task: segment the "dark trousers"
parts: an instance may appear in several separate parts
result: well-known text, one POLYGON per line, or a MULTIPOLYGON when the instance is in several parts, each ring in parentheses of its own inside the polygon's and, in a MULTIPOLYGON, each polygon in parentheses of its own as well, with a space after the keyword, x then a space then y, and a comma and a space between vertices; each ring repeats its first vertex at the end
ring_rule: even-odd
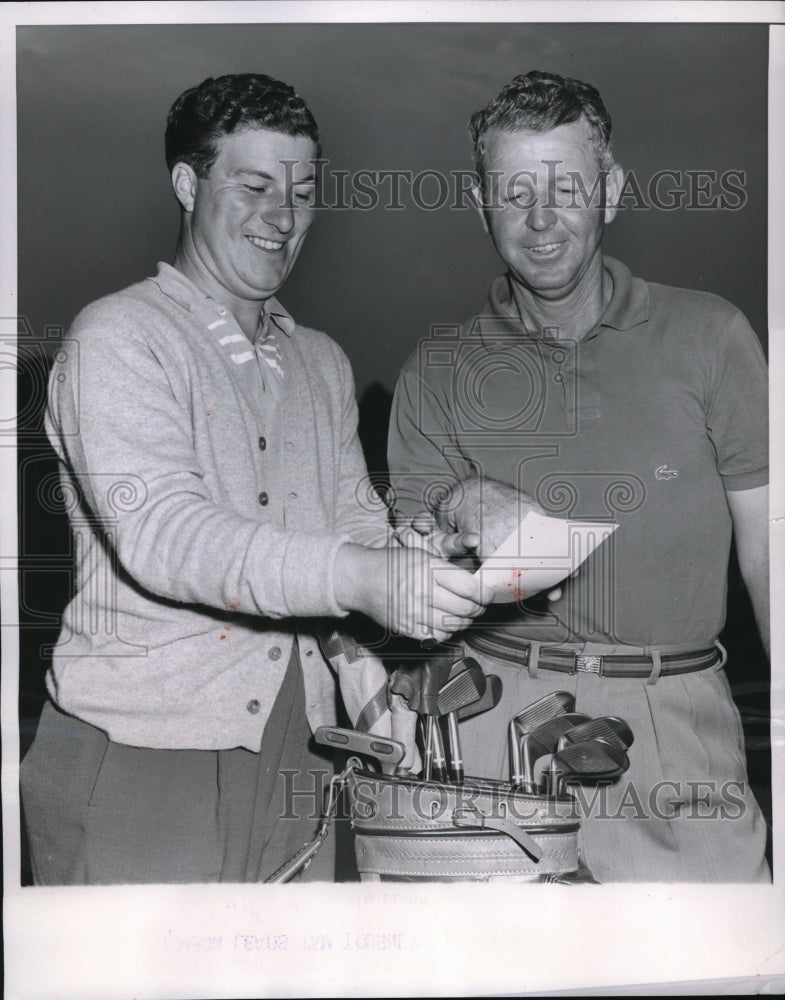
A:
MULTIPOLYGON (((101 730, 45 704, 36 737, 21 766, 22 803, 28 835, 34 881, 36 885, 262 881, 316 833, 323 802, 323 788, 332 771, 331 757, 310 751, 311 734, 306 720, 302 674, 296 645, 266 728, 259 754, 240 748, 225 750, 166 750, 134 747, 110 741, 101 730)), ((332 833, 300 880, 332 880, 334 876, 334 838, 332 833)))

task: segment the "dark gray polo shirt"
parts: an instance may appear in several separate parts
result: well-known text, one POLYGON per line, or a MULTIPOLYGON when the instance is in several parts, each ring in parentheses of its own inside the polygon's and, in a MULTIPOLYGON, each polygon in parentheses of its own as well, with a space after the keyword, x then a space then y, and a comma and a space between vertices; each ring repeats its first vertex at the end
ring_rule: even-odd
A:
POLYGON ((617 521, 619 529, 584 565, 555 605, 536 600, 523 607, 495 605, 482 621, 502 623, 520 635, 545 642, 576 641, 641 644, 710 643, 723 628, 731 522, 725 491, 755 488, 768 482, 767 371, 760 343, 741 312, 715 295, 649 283, 633 277, 624 265, 607 257, 604 264, 613 281, 613 296, 598 325, 579 343, 527 333, 518 317, 506 276, 494 281, 484 313, 462 327, 435 327, 405 364, 396 389, 390 428, 389 457, 397 508, 407 513, 419 510, 441 483, 478 473, 518 486, 555 516, 617 521))

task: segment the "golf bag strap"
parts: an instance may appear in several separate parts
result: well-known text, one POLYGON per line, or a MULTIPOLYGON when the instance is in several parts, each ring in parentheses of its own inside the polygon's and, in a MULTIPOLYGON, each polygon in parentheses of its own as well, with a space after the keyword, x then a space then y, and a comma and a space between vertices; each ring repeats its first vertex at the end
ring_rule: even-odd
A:
MULTIPOLYGON (((352 636, 337 630, 329 632, 323 631, 318 634, 318 641, 323 654, 331 663, 335 669, 339 670, 338 661, 341 656, 350 664, 356 663, 363 657, 363 648, 352 636)), ((361 709, 353 727, 359 731, 370 732, 373 726, 389 710, 387 689, 388 683, 386 678, 371 699, 361 709)))
POLYGON ((652 669, 650 674, 646 679, 646 685, 652 685, 656 684, 662 672, 662 659, 660 651, 656 646, 647 647, 647 651, 652 660, 652 669))
POLYGON ((330 632, 320 632, 319 637, 319 644, 325 657, 331 660, 336 657, 342 655, 351 663, 358 659, 361 655, 358 651, 358 643, 350 635, 334 630, 330 632))
POLYGON ((511 838, 532 858, 538 862, 542 856, 542 849, 536 841, 519 826, 507 819, 487 816, 475 808, 467 806, 455 810, 452 817, 453 825, 460 828, 490 829, 505 834, 511 838))
POLYGON ((388 709, 388 697, 387 684, 385 683, 377 692, 374 696, 363 708, 355 723, 354 728, 359 731, 370 732, 372 727, 388 709))
POLYGON ((530 678, 536 678, 539 672, 538 668, 539 664, 540 650, 542 644, 538 641, 531 641, 529 648, 528 670, 530 678))

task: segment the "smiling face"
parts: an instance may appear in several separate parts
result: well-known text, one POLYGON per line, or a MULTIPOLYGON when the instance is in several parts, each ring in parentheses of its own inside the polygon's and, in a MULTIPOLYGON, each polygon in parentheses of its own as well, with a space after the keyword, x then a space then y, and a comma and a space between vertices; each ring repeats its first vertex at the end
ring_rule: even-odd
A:
POLYGON ((257 128, 245 128, 219 138, 217 156, 205 177, 197 177, 190 166, 180 162, 172 169, 173 186, 185 213, 176 264, 201 290, 241 312, 275 294, 288 277, 314 216, 316 145, 310 138, 257 128))
POLYGON ((555 302, 569 297, 581 286, 601 281, 602 269, 601 246, 604 225, 616 215, 614 205, 621 178, 621 169, 616 163, 603 184, 596 149, 592 143, 590 126, 581 119, 543 132, 490 130, 485 141, 484 167, 485 177, 481 211, 484 225, 517 284, 533 296, 555 302))

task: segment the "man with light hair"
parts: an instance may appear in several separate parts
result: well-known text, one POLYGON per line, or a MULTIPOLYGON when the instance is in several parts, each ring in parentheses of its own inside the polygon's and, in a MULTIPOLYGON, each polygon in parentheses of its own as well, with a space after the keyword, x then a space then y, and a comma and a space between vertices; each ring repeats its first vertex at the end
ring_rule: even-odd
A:
POLYGON ((558 689, 574 694, 578 712, 626 719, 633 731, 629 773, 613 786, 581 790, 587 813, 581 828, 582 860, 599 881, 768 881, 765 822, 748 785, 740 716, 731 698, 719 636, 724 623, 728 560, 732 535, 764 645, 769 638, 767 395, 766 366, 758 339, 739 310, 715 295, 645 282, 603 251, 603 230, 615 217, 624 175, 611 150, 611 119, 595 87, 550 73, 534 72, 516 77, 470 119, 478 177, 476 200, 482 222, 507 270, 492 283, 485 309, 451 338, 441 329, 404 366, 394 396, 388 455, 397 506, 407 517, 428 510, 442 527, 481 533, 480 557, 488 557, 533 506, 555 516, 618 523, 618 529, 551 598, 494 606, 461 635, 469 651, 503 680, 504 698, 495 710, 461 725, 467 773, 506 777, 507 724, 523 707, 558 689))

